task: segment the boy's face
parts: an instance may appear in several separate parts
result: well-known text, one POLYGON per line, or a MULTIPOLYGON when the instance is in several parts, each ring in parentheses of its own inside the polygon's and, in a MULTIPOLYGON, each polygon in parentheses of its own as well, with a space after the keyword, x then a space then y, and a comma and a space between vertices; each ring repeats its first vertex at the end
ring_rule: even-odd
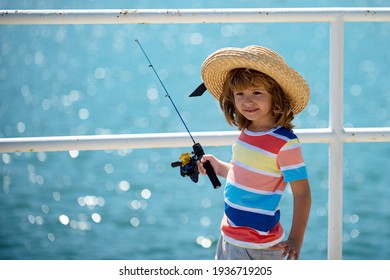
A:
POLYGON ((243 90, 233 90, 234 100, 236 108, 244 117, 251 121, 251 123, 248 128, 253 131, 265 131, 271 129, 275 125, 273 116, 272 111, 272 95, 262 86, 258 86, 254 87, 250 87, 243 90))

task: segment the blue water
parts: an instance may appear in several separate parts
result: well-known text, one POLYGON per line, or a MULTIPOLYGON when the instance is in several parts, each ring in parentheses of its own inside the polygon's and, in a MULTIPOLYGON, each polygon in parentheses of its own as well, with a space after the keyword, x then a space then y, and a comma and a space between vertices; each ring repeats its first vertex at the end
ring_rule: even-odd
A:
MULTIPOLYGON (((230 46, 262 45, 275 49, 295 68, 304 75, 313 92, 308 106, 295 120, 296 128, 319 128, 328 126, 329 72, 329 23, 264 24, 160 25, 62 25, 0 26, 0 137, 15 137, 170 132, 183 132, 184 128, 134 40, 140 40, 178 107, 191 131, 236 130, 227 125, 215 100, 208 95, 193 100, 187 97, 201 82, 199 71, 201 64, 207 55, 219 48, 230 46)), ((179 154, 191 150, 187 148, 23 153, 0 154, 0 259, 212 259, 219 234, 219 224, 223 209, 222 188, 214 191, 207 178, 201 177, 198 185, 180 176, 178 170, 170 167, 170 162, 178 159, 179 154)), ((388 171, 389 143, 347 143, 344 150, 343 259, 390 259, 390 175, 388 171)), ((390 127, 390 23, 345 23, 345 127, 390 127)), ((33 1, 0 1, 0 9, 149 8, 275 7, 389 6, 389 1, 334 1, 247 1, 113 1, 33 1)), ((304 245, 301 254, 302 259, 327 259, 328 147, 324 144, 304 144, 303 149, 312 187, 313 203, 304 245)), ((288 231, 291 219, 292 197, 288 191, 282 201, 282 221, 288 231)), ((231 147, 205 147, 206 151, 228 161, 231 147)))

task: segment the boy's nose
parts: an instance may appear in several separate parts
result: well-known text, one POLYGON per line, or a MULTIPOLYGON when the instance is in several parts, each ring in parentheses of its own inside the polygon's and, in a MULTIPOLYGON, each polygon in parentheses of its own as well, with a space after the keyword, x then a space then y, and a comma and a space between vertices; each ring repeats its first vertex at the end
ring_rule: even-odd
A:
POLYGON ((253 104, 253 100, 251 96, 247 96, 246 98, 245 96, 244 103, 245 104, 253 104))

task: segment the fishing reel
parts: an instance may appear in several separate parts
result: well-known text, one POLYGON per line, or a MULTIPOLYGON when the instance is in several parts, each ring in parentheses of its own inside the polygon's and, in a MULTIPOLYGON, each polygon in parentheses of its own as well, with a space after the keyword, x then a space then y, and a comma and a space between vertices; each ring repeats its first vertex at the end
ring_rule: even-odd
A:
MULTIPOLYGON (((180 172, 181 176, 186 177, 184 176, 189 176, 193 182, 198 183, 199 173, 197 163, 198 159, 200 161, 204 155, 204 151, 202 147, 198 142, 193 145, 193 151, 191 154, 190 152, 184 153, 180 156, 180 161, 176 161, 171 163, 171 167, 180 167, 180 172)), ((203 165, 209 178, 215 189, 220 188, 221 184, 212 167, 209 161, 204 161, 203 165)))

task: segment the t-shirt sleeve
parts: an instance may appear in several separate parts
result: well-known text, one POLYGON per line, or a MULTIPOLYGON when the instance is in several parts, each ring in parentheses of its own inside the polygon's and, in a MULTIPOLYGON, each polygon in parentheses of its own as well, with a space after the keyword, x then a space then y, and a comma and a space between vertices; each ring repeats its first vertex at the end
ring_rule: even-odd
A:
POLYGON ((292 139, 285 144, 281 149, 277 157, 277 162, 284 177, 284 182, 290 182, 294 181, 308 178, 306 167, 303 157, 302 152, 301 145, 298 139, 292 139))

